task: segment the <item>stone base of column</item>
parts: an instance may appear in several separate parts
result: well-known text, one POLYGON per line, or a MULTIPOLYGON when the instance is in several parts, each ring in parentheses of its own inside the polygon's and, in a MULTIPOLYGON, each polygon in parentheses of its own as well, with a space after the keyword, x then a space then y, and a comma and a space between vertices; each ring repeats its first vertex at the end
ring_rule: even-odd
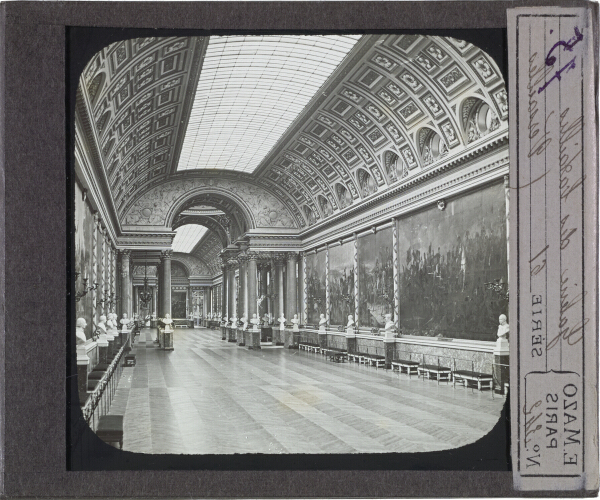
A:
POLYGON ((495 390, 503 394, 506 394, 505 387, 509 382, 509 345, 507 340, 503 338, 499 338, 496 343, 494 350, 493 382, 495 390))
POLYGON ((108 360, 108 345, 99 345, 99 363, 102 364, 107 364, 108 360))
POLYGON ((163 349, 164 347, 164 329, 160 328, 158 330, 158 348, 163 349))
POLYGON ((77 348, 77 365, 78 387, 78 391, 80 406, 84 405, 87 399, 88 373, 88 368, 90 360, 86 353, 85 345, 78 345, 77 348))
POLYGON ((108 348, 107 355, 108 359, 112 360, 116 354, 117 352, 115 349, 115 343, 114 338, 112 339, 108 339, 108 348))
POLYGON ((222 326, 220 327, 221 331, 221 339, 223 340, 227 340, 227 332, 226 327, 222 326))
POLYGON ((173 339, 173 330, 165 330, 164 333, 164 350, 169 351, 170 351, 174 350, 173 339))
POLYGON ((346 346, 348 354, 355 354, 357 351, 357 345, 356 336, 354 335, 346 335, 346 346))
POLYGON ((227 338, 228 342, 236 342, 236 328, 234 327, 227 327, 227 338))
POLYGON ((395 344, 395 339, 389 339, 385 338, 383 342, 384 342, 385 362, 385 368, 389 370, 392 366, 391 364, 394 358, 395 344))
POLYGON ((236 328, 236 337, 237 345, 240 346, 245 346, 246 342, 245 338, 244 331, 242 328, 238 328, 237 330, 236 328))
POLYGON ((321 349, 327 348, 327 333, 319 332, 318 336, 318 340, 319 346, 321 349))
POLYGON ((292 349, 296 348, 296 345, 294 341, 294 332, 288 329, 287 329, 282 332, 279 333, 283 335, 283 340, 284 346, 285 348, 292 349))
POLYGON ((248 348, 251 349, 261 349, 261 332, 258 330, 252 330, 248 332, 249 340, 248 348))

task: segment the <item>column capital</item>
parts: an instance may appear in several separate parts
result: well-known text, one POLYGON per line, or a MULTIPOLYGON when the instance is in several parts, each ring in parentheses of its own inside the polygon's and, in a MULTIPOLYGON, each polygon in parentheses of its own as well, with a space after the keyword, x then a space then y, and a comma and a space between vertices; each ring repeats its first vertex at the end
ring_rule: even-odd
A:
POLYGON ((504 185, 505 188, 509 188, 509 174, 505 174, 503 177, 504 185))
POLYGON ((117 250, 118 254, 123 258, 129 258, 131 254, 131 250, 127 249, 120 249, 122 250, 117 250))
POLYGON ((241 251, 237 256, 237 260, 240 264, 244 263, 248 261, 250 257, 246 251, 241 251))
POLYGON ((246 253, 248 261, 249 260, 256 261, 260 258, 260 254, 258 252, 252 251, 247 251, 246 253))
POLYGON ((286 254, 286 258, 287 262, 297 262, 299 256, 298 253, 294 252, 287 252, 286 254))
POLYGON ((284 264, 286 259, 286 254, 284 253, 273 253, 271 257, 274 263, 279 266, 284 264))
POLYGON ((171 259, 173 255, 173 250, 171 249, 167 249, 169 250, 165 250, 161 251, 160 258, 162 260, 171 259))
POLYGON ((227 265, 230 267, 235 267, 239 265, 239 263, 237 259, 232 258, 227 261, 227 265))

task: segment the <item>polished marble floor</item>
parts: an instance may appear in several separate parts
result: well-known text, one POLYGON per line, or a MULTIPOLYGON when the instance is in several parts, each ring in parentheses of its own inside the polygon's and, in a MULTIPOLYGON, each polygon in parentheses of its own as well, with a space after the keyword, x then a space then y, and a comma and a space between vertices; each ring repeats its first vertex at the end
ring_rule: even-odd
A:
POLYGON ((144 329, 134 347, 137 360, 136 366, 124 369, 110 413, 124 415, 124 450, 144 453, 203 454, 264 453, 360 453, 433 451, 458 447, 475 441, 487 433, 498 421, 503 404, 503 397, 441 383, 362 365, 333 363, 317 354, 279 348, 252 350, 222 340, 220 331, 205 329, 176 329, 174 337, 174 352, 158 350, 152 340, 156 330, 144 329))

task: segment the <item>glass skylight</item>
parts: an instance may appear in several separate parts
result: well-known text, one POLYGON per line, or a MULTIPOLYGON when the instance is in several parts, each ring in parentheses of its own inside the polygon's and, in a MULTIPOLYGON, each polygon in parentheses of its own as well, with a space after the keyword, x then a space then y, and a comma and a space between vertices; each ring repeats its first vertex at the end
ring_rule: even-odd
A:
POLYGON ((193 169, 221 169, 252 173, 359 39, 361 35, 309 36, 270 36, 230 36, 210 37, 178 165, 178 171, 193 169))
POLYGON ((176 229, 176 235, 173 241, 172 248, 174 252, 190 253, 196 245, 208 230, 206 227, 195 224, 187 224, 176 229))

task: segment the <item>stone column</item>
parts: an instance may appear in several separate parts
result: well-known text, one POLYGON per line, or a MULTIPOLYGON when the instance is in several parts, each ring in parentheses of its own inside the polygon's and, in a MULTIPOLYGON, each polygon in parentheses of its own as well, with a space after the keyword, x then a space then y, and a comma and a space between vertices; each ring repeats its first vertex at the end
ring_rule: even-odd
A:
POLYGON ((221 266, 222 272, 221 295, 221 309, 220 314, 222 320, 223 316, 227 322, 229 318, 227 314, 227 266, 224 262, 221 266))
POLYGON ((162 267, 160 263, 157 267, 157 296, 156 309, 157 319, 164 317, 162 307, 163 284, 162 275, 162 267))
POLYGON ((247 274, 248 308, 248 318, 250 321, 253 317, 253 314, 257 313, 257 257, 255 253, 250 252, 248 253, 247 274))
MULTIPOLYGON (((507 259, 507 287, 509 280, 510 274, 509 270, 510 262, 509 256, 510 250, 509 229, 510 225, 510 218, 509 216, 510 212, 509 208, 510 202, 510 193, 509 176, 508 174, 504 176, 505 202, 506 226, 507 259)), ((508 311, 506 311, 506 314, 508 318, 508 311)))
POLYGON ((153 299, 151 310, 151 314, 155 312, 158 316, 158 310, 157 306, 158 302, 158 287, 152 287, 153 299))
POLYGON ((329 246, 327 243, 325 251, 325 260, 326 264, 325 269, 325 275, 326 301, 325 314, 326 318, 329 318, 331 314, 331 297, 329 269, 330 264, 329 263, 329 246))
MULTIPOLYGON (((93 214, 93 221, 92 238, 91 267, 92 275, 88 286, 94 286, 98 281, 98 232, 100 225, 100 218, 97 212, 93 214)), ((94 288, 91 292, 92 315, 91 316, 92 330, 92 335, 95 331, 98 323, 98 311, 97 306, 98 294, 98 290, 94 288)))
MULTIPOLYGON (((393 263, 393 275, 394 297, 394 304, 393 319, 397 330, 399 333, 400 323, 400 289, 398 263, 398 220, 394 218, 392 219, 393 237, 392 253, 393 263)), ((387 364, 387 356, 386 358, 386 366, 387 364)))
POLYGON ((120 250, 121 270, 121 314, 119 318, 120 319, 124 313, 131 317, 131 312, 128 308, 129 301, 130 295, 129 279, 130 263, 130 250, 120 250))
POLYGON ((358 238, 356 233, 353 233, 354 238, 353 242, 354 246, 354 315, 355 325, 358 326, 359 324, 359 280, 358 257, 358 238))
MULTIPOLYGON (((259 267, 259 277, 260 275, 259 283, 259 287, 258 296, 265 296, 268 292, 267 285, 268 263, 261 263, 259 267)), ((265 299, 262 303, 260 308, 257 312, 259 318, 262 318, 267 311, 267 307, 268 301, 265 299)))
POLYGON ((304 255, 300 252, 298 262, 298 304, 300 323, 305 325, 307 322, 307 317, 305 313, 305 279, 304 275, 305 263, 304 255))
POLYGON ((298 314, 297 299, 297 280, 296 267, 298 256, 298 254, 291 252, 287 254, 287 284, 286 288, 287 294, 287 306, 286 317, 290 322, 294 315, 294 314, 298 314))
POLYGON ((164 318, 167 314, 171 315, 171 266, 172 250, 166 250, 161 252, 162 278, 162 315, 164 318))
POLYGON ((238 256, 239 268, 239 283, 240 295, 238 299, 238 304, 240 313, 238 318, 241 318, 248 315, 248 298, 247 275, 247 262, 248 258, 245 252, 241 252, 238 256))
MULTIPOLYGON (((228 267, 227 271, 228 281, 227 285, 228 293, 228 314, 227 316, 228 320, 236 315, 236 309, 235 296, 236 292, 235 281, 235 265, 237 265, 237 261, 231 259, 228 263, 228 267)), ((236 325, 231 325, 234 327, 236 325)))
POLYGON ((303 253, 301 258, 302 260, 302 272, 301 276, 302 282, 302 302, 301 302, 303 310, 303 321, 305 325, 308 320, 308 278, 306 272, 306 253, 303 253))
MULTIPOLYGON (((282 255, 277 255, 275 258, 275 279, 276 281, 274 285, 277 295, 277 314, 275 320, 285 314, 284 307, 284 282, 283 269, 284 261, 282 255)), ((288 322, 291 318, 286 318, 288 322)))

